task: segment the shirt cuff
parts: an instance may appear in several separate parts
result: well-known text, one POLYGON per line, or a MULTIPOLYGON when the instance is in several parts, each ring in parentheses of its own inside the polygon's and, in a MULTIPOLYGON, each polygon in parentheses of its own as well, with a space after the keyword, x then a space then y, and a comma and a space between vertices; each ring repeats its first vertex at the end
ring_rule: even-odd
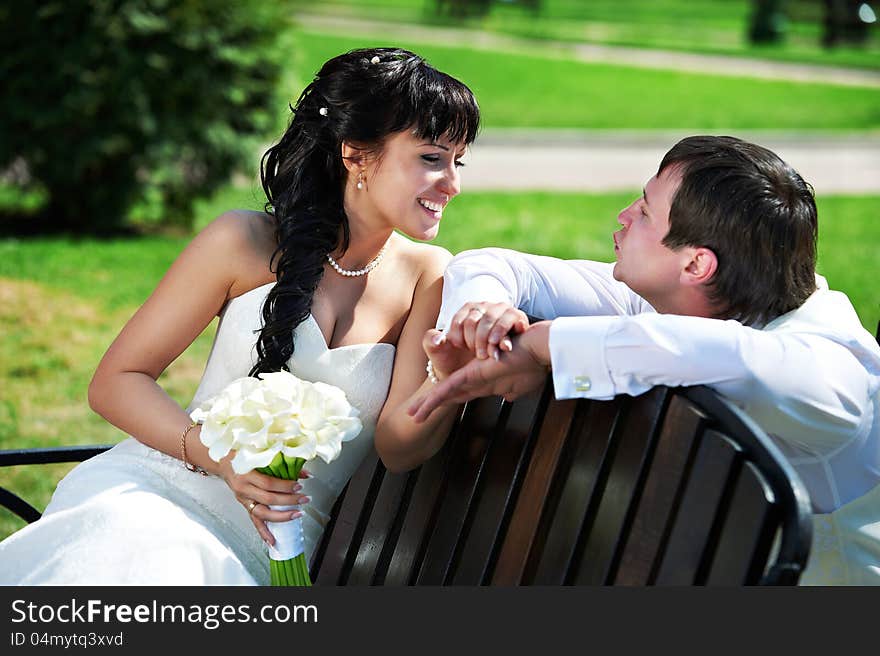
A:
POLYGON ((549 340, 552 374, 556 399, 582 398, 601 399, 609 399, 615 396, 614 383, 606 362, 605 349, 606 337, 613 323, 619 321, 619 317, 569 317, 555 319, 550 326, 549 340))

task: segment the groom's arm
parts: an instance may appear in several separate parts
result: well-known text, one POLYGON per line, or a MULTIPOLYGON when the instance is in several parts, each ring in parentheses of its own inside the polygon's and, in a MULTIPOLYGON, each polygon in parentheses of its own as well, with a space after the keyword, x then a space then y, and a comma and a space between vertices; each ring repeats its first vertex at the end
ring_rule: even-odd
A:
POLYGON ((514 340, 514 349, 499 359, 474 360, 429 390, 429 394, 408 409, 417 422, 426 419, 433 410, 454 400, 460 402, 489 394, 500 394, 511 400, 540 383, 549 363, 551 367, 556 398, 608 399, 620 394, 638 395, 656 385, 681 386, 706 384, 736 403, 775 438, 822 452, 832 451, 869 430, 873 417, 873 400, 878 388, 877 377, 871 375, 848 347, 822 335, 803 332, 763 331, 747 327, 737 322, 675 315, 645 314, 633 317, 573 317, 535 324, 514 340))
POLYGON ((498 248, 486 248, 462 252, 453 258, 445 271, 442 303, 438 324, 439 329, 447 329, 452 316, 466 303, 487 301, 507 303, 534 317, 553 319, 562 316, 628 315, 654 311, 649 304, 623 284, 613 278, 613 264, 584 260, 566 260, 498 248))
POLYGON ((548 347, 548 332, 552 322, 540 321, 531 325, 522 333, 513 337, 514 347, 499 358, 473 359, 465 365, 449 374, 444 380, 439 381, 429 390, 427 395, 416 398, 406 411, 417 424, 424 422, 440 407, 453 403, 458 403, 485 396, 496 395, 512 400, 540 386, 545 382, 549 369, 550 353, 548 347))

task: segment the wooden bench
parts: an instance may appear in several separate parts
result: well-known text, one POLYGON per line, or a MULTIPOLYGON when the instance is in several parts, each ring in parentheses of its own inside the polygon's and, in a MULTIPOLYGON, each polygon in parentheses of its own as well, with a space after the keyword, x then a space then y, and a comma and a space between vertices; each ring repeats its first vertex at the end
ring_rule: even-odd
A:
MULTIPOLYGON (((311 564, 315 585, 605 585, 796 584, 808 557, 812 525, 808 496, 799 479, 769 439, 745 414, 707 388, 656 388, 638 397, 621 396, 609 401, 556 401, 549 378, 543 389, 509 404, 496 397, 478 399, 465 405, 443 449, 419 469, 403 474, 388 474, 374 453, 365 459, 338 500, 311 564)), ((0 452, 0 465, 81 460, 107 448, 102 446, 0 452)), ((9 491, 1 490, 0 503, 31 522, 40 514, 9 491)))
POLYGON ((313 581, 328 585, 592 585, 795 584, 807 561, 812 527, 809 500, 800 480, 765 434, 739 410, 705 387, 671 389, 660 386, 639 397, 622 396, 610 401, 555 401, 549 379, 543 390, 509 404, 496 397, 469 402, 441 452, 416 471, 389 475, 375 456, 362 463, 339 500, 312 563, 313 581))
MULTIPOLYGON (((498 398, 477 399, 466 406, 442 451, 413 473, 387 474, 375 454, 361 465, 337 503, 311 566, 316 585, 485 585, 572 584, 605 585, 796 584, 807 560, 812 531, 809 497, 802 483, 771 440, 748 416, 707 388, 656 388, 639 397, 622 396, 610 401, 555 401, 549 379, 542 391, 510 404, 498 398)), ((880 345, 880 321, 875 336, 880 345)))

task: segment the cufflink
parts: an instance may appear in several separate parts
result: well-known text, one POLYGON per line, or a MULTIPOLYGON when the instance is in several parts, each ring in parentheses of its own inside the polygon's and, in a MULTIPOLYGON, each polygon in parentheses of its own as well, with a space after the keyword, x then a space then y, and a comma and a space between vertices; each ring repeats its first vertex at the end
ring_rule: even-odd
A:
POLYGON ((591 379, 587 376, 576 376, 574 379, 575 391, 580 392, 586 392, 591 390, 591 379))

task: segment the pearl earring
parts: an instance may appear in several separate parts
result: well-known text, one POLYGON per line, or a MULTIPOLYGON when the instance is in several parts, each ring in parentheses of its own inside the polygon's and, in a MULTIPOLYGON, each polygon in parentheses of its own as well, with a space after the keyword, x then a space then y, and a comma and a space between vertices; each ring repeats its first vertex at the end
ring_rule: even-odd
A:
POLYGON ((363 181, 363 173, 359 172, 358 176, 358 180, 356 186, 358 190, 362 190, 364 186, 363 181))

